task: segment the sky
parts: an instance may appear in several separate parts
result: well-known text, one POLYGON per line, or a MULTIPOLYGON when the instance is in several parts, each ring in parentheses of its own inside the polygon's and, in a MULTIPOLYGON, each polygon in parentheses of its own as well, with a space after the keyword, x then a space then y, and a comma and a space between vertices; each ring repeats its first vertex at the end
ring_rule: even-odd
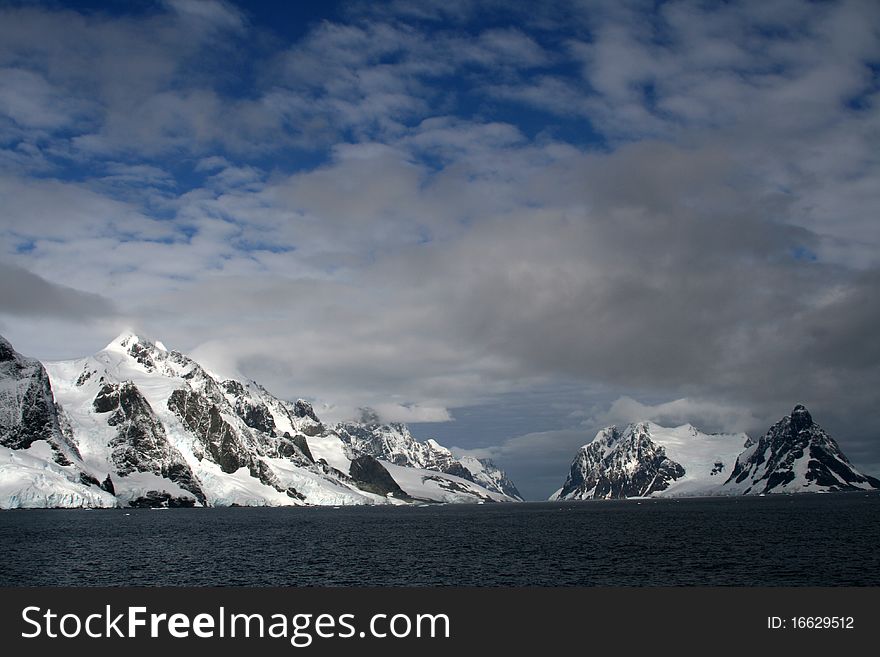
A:
POLYGON ((802 402, 862 471, 880 475, 880 226, 880 4, 873 2, 508 2, 467 0, 315 3, 142 0, 135 2, 0 2, 0 330, 21 353, 48 360, 93 354, 126 328, 189 354, 216 372, 256 379, 281 397, 310 399, 328 420, 352 417, 365 405, 461 452, 493 458, 531 499, 545 498, 562 484, 575 451, 605 425, 643 419, 758 435, 802 402))

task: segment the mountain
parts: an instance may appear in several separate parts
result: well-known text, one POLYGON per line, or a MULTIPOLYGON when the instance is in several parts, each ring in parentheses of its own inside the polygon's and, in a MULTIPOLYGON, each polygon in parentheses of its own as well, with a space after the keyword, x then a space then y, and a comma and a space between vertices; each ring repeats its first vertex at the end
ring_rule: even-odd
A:
MULTIPOLYGON (((288 402, 274 396, 256 382, 219 378, 185 355, 127 332, 92 357, 44 364, 18 355, 4 339, 0 345, 0 445, 0 507, 33 506, 163 506, 403 504, 428 501, 445 502, 512 501, 516 499, 468 478, 435 469, 440 463, 425 461, 399 467, 379 459, 391 455, 362 450, 320 420, 307 400, 288 402)), ((410 450, 442 451, 446 448, 413 440, 404 426, 397 430, 411 438, 410 450)), ((365 445, 376 441, 368 432, 383 430, 371 425, 362 436, 365 445)))
POLYGON ((737 457, 749 440, 745 434, 705 434, 688 424, 674 428, 666 428, 650 422, 638 422, 620 428, 613 426, 600 430, 593 441, 583 446, 576 455, 565 483, 551 498, 561 500, 626 498, 631 497, 701 495, 710 494, 722 484, 735 465, 737 457))
POLYGON ((421 442, 415 440, 406 426, 401 423, 381 424, 376 413, 370 409, 364 409, 359 422, 345 422, 337 424, 334 429, 344 443, 357 452, 364 453, 399 466, 432 470, 456 476, 495 492, 522 501, 521 495, 507 475, 489 460, 466 457, 456 458, 450 450, 431 439, 421 442))
POLYGON ((661 497, 866 490, 880 488, 880 481, 859 473, 845 457, 834 440, 815 424, 805 407, 799 405, 756 442, 744 434, 704 434, 690 425, 669 429, 649 422, 634 423, 622 428, 614 426, 599 431, 593 441, 582 447, 575 457, 563 487, 551 496, 551 500, 602 499, 638 497, 661 497))
POLYGON ((81 467, 79 452, 71 438, 69 426, 63 423, 54 399, 48 374, 40 362, 23 356, 15 351, 10 343, 0 335, 0 508, 65 506, 86 507, 112 507, 116 505, 115 497, 85 469, 81 467))
POLYGON ((724 487, 737 493, 750 494, 804 492, 826 492, 854 490, 880 489, 880 480, 858 472, 842 452, 837 444, 818 424, 814 423, 811 414, 803 405, 797 405, 789 416, 784 417, 770 428, 758 441, 747 448, 738 458, 734 469, 724 487))

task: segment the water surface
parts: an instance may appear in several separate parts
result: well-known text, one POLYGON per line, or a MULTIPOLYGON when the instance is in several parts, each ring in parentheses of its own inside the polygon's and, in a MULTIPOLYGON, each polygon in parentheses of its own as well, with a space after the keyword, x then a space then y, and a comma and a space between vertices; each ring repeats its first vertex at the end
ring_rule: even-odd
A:
POLYGON ((449 585, 484 586, 851 585, 880 585, 880 494, 838 494, 740 498, 406 507, 173 509, 167 510, 37 510, 0 512, 0 585, 71 585, 424 586, 449 585))

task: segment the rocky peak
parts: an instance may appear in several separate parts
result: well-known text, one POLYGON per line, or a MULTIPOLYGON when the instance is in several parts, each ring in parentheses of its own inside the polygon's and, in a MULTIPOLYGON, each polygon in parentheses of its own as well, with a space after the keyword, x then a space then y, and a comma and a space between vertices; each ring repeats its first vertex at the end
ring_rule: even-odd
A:
POLYGON ((307 401, 299 398, 294 405, 294 413, 295 417, 302 418, 308 417, 316 422, 320 422, 313 409, 312 405, 307 401))
POLYGON ((564 485, 555 497, 559 499, 608 499, 649 496, 664 491, 672 482, 686 475, 683 466, 667 456, 664 447, 653 440, 650 423, 637 421, 622 428, 613 426, 600 430, 592 442, 583 446, 575 457, 564 485))
POLYGON ((154 356, 164 357, 165 350, 157 348, 154 343, 137 335, 133 332, 129 331, 124 331, 108 344, 104 349, 107 351, 124 354, 134 359, 149 371, 153 369, 156 364, 154 356))
POLYGON ((8 362, 16 359, 17 353, 12 346, 10 342, 0 335, 0 362, 8 362))
POLYGON ((848 490, 866 490, 880 487, 880 481, 861 473, 851 464, 833 438, 814 422, 806 407, 798 403, 794 408, 790 416, 786 416, 772 426, 758 441, 748 444, 737 460, 734 470, 724 485, 738 492, 757 494, 773 492, 818 492, 848 490))
POLYGON ((813 426, 813 421, 810 413, 803 405, 799 404, 794 407, 794 408, 791 414, 791 424, 793 432, 796 435, 802 431, 808 429, 813 426))

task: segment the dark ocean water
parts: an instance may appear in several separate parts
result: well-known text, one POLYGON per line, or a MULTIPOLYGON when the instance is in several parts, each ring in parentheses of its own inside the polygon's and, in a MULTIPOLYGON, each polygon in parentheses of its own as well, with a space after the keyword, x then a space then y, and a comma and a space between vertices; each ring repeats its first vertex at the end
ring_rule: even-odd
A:
POLYGON ((880 495, 840 494, 747 498, 515 504, 470 506, 325 508, 250 508, 92 511, 50 510, 0 512, 0 585, 92 585, 405 586, 428 585, 497 586, 840 585, 880 585, 880 495))

